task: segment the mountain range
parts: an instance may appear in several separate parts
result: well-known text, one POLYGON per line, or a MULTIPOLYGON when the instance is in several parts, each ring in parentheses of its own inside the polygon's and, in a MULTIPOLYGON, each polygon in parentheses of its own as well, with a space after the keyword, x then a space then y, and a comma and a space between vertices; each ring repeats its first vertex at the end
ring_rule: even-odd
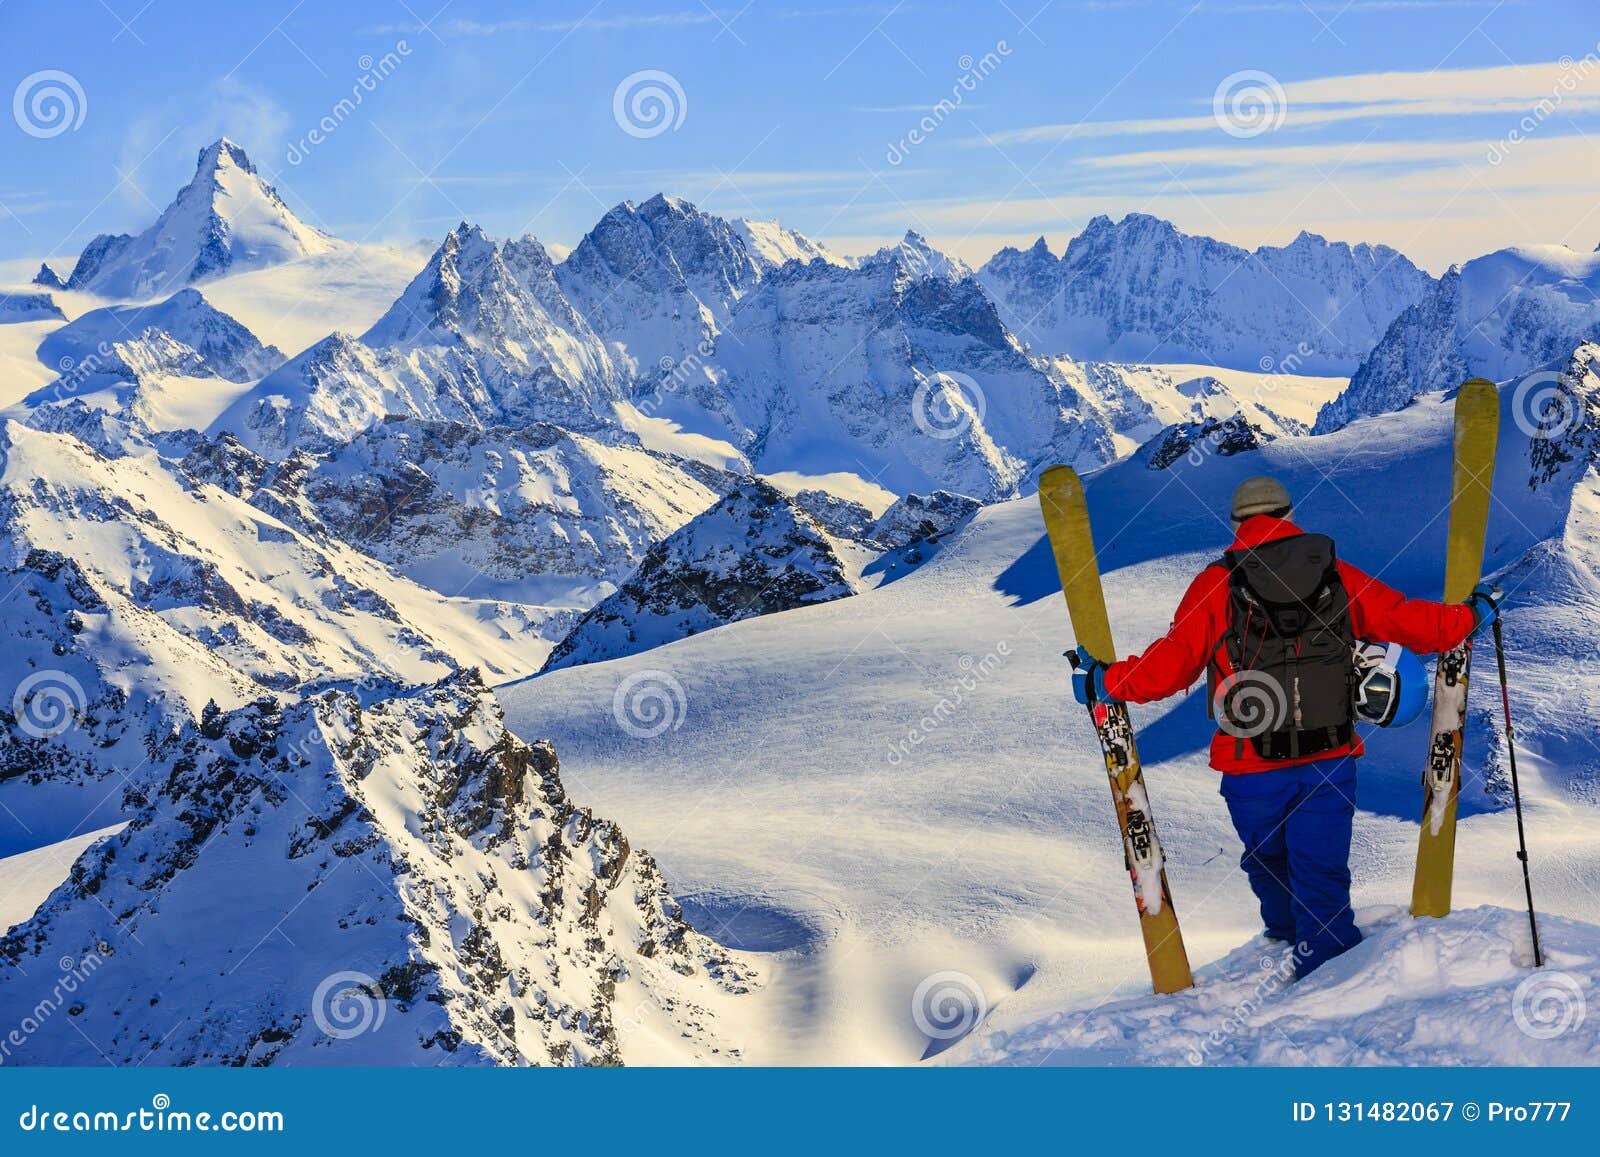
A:
MULTIPOLYGON (((98 998, 34 1032, 23 1060, 198 1063, 588 1063, 741 1060, 766 977, 740 945, 801 942, 826 920, 826 902, 795 923, 754 895, 721 898, 700 857, 680 892, 619 827, 568 798, 550 735, 584 753, 577 788, 610 759, 656 765, 629 719, 617 671, 644 678, 672 712, 712 711, 678 657, 707 653, 707 636, 768 641, 708 669, 735 672, 721 703, 782 683, 784 658, 811 655, 803 624, 833 622, 841 605, 895 606, 925 587, 916 624, 858 624, 881 654, 830 653, 785 722, 764 719, 747 741, 804 750, 872 676, 891 679, 879 715, 921 720, 887 742, 932 752, 955 742, 929 662, 898 659, 932 646, 997 655, 1022 627, 998 608, 1027 605, 1026 496, 1044 465, 1077 463, 1162 526, 1165 548, 1202 550, 1223 479, 1263 459, 1292 471, 1360 449, 1391 413, 1421 441, 1436 435, 1443 390, 1471 372, 1504 379, 1548 367, 1586 416, 1594 404, 1597 259, 1547 247, 1492 253, 1434 280, 1393 250, 1314 237, 1247 252, 1142 215, 1094 219, 1057 259, 1042 242, 972 269, 913 233, 868 255, 844 256, 778 223, 725 219, 665 193, 615 206, 560 260, 537 237, 497 238, 463 220, 426 253, 385 257, 360 295, 348 289, 367 252, 302 222, 233 141, 202 149, 194 177, 145 231, 94 237, 65 279, 45 265, 31 286, 0 296, 0 365, 9 370, 0 427, 0 715, 0 857, 97 835, 44 903, 0 921, 0 1012, 37 1007, 40 962, 94 961, 98 998), (286 299, 331 323, 306 342, 269 323, 286 299), (329 995, 383 1026, 349 1035, 326 1026, 329 995), (293 908, 292 952, 273 923, 293 908)), ((1582 484, 1595 450, 1582 430, 1534 439, 1527 452, 1528 524, 1563 548, 1562 589, 1582 587, 1582 484)), ((741 755, 702 751, 705 775, 732 775, 741 755)), ((1104 546, 1134 570, 1148 561, 1125 535, 1104 546)), ((939 775, 973 791, 971 752, 939 775)), ((864 773, 864 757, 835 753, 829 773, 864 773)), ((1503 564, 1539 546, 1512 535, 1503 564)), ((969 653, 960 679, 992 667, 969 653)))

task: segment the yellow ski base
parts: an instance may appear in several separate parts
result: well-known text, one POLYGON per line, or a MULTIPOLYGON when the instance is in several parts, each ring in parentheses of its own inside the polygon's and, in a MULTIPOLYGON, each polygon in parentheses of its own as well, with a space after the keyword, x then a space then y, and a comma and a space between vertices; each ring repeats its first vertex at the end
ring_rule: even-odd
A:
MULTIPOLYGON (((1090 712, 1102 749, 1135 896, 1147 958, 1155 993, 1173 993, 1193 986, 1193 979, 1167 880, 1126 706, 1120 703, 1099 703, 1090 712), (1145 864, 1143 878, 1138 866, 1145 864)), ((1056 465, 1042 474, 1038 489, 1046 527, 1068 605, 1076 640, 1098 658, 1110 661, 1116 658, 1081 480, 1071 468, 1056 465)))
MULTIPOLYGON (((1423 775, 1424 799, 1411 909, 1412 915, 1442 917, 1451 911, 1456 824, 1471 651, 1470 639, 1440 658, 1436 673, 1428 763, 1423 775)), ((1463 603, 1480 580, 1499 428, 1499 393, 1493 384, 1481 378, 1468 381, 1460 388, 1455 406, 1452 488, 1444 593, 1445 603, 1463 603)))

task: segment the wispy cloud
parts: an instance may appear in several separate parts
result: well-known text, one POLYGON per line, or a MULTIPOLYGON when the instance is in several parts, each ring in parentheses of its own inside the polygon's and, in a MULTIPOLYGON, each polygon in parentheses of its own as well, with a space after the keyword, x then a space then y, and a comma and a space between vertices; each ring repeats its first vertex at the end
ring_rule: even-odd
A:
MULTIPOLYGON (((1352 74, 1283 83, 1285 114, 1280 131, 1321 127, 1347 122, 1396 118, 1473 116, 1520 113, 1543 101, 1557 101, 1567 113, 1600 111, 1600 60, 1592 58, 1472 69, 1352 74)), ((1011 145, 1139 135, 1217 132, 1217 120, 1210 114, 1040 125, 963 139, 965 144, 1011 145)))

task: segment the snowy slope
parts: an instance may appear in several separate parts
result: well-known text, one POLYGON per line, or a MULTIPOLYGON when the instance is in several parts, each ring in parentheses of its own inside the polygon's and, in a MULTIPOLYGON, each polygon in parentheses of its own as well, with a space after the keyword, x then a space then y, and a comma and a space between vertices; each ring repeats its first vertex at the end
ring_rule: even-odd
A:
POLYGON ((1063 353, 1079 359, 1148 362, 1192 361, 1257 370, 1294 355, 1300 373, 1349 373, 1372 348, 1395 316, 1423 295, 1433 281, 1400 253, 1385 246, 1350 245, 1303 232, 1289 245, 1248 251, 1210 238, 1183 234, 1165 220, 1134 212, 1116 223, 1104 216, 1094 217, 1057 260, 1041 238, 1030 250, 1003 249, 978 274, 1017 336, 1039 353, 1063 353))
POLYGON ((1352 378, 1348 391, 1325 408, 1316 422, 1319 432, 1337 428, 1355 417, 1398 409, 1425 391, 1452 387, 1475 375, 1501 382, 1553 363, 1557 369, 1578 342, 1600 337, 1600 253, 1579 253, 1563 246, 1543 245, 1503 249, 1452 268, 1424 297, 1398 317, 1352 378))
POLYGON ((183 285, 233 270, 260 268, 334 250, 338 242, 300 221, 258 172, 241 147, 224 137, 200 150, 194 176, 150 227, 140 234, 99 235, 86 246, 66 284, 69 288, 115 298, 144 298, 172 292, 183 285))
POLYGON ((1294 983, 1291 951, 1259 940, 1243 946, 1201 972, 1196 989, 1174 996, 1123 997, 1080 1011, 1060 1013, 1017 1031, 995 1033, 973 1051, 973 1063, 1024 1065, 1475 1065, 1600 1065, 1600 1033, 1585 1025, 1588 1005, 1600 991, 1600 937, 1594 924, 1547 918, 1542 933, 1557 945, 1542 971, 1533 970, 1526 913, 1487 906, 1455 912, 1438 923, 1414 921, 1405 908, 1390 906, 1358 913, 1365 942, 1300 983, 1294 983))
POLYGON ((818 258, 836 265, 849 263, 817 242, 794 230, 785 227, 777 221, 756 221, 738 218, 728 222, 749 253, 765 266, 775 268, 791 260, 807 262, 818 258))
POLYGON ((497 619, 495 605, 440 597, 331 537, 307 535, 217 486, 186 484, 149 450, 108 459, 69 435, 43 433, 9 422, 0 431, 4 468, 0 489, 0 565, 19 566, 36 550, 65 555, 101 587, 118 593, 204 646, 237 672, 268 687, 289 688, 325 678, 357 679, 374 673, 413 680, 435 678, 468 662, 505 675, 533 668, 544 650, 533 631, 510 631, 497 619))
POLYGON ((655 545, 619 590, 589 610, 551 652, 543 671, 630 655, 734 621, 847 596, 858 590, 859 575, 852 575, 846 549, 789 497, 761 479, 744 480, 709 509, 655 545))
MULTIPOLYGON (((552 672, 501 690, 510 720, 548 720, 570 780, 653 848, 701 927, 729 943, 768 949, 771 981, 757 1005, 770 1030, 748 1050, 751 1060, 904 1062, 981 1060, 991 1036, 1145 987, 1143 955, 1092 733, 1070 700, 1062 654, 1072 637, 1034 499, 989 506, 911 576, 855 597, 742 622, 622 660, 552 672), (616 705, 620 688, 662 687, 670 726, 641 739, 616 705), (984 1013, 947 1032, 919 1002, 950 987, 984 1013)), ((1442 577, 1451 408, 1435 394, 1409 410, 1317 439, 1284 439, 1232 458, 1206 454, 1159 471, 1130 459, 1095 474, 1089 486, 1113 622, 1123 648, 1139 648, 1163 630, 1188 579, 1227 542, 1226 498, 1241 477, 1267 469, 1285 478, 1305 521, 1336 536, 1343 556, 1412 594, 1437 596, 1442 577)), ((1534 468, 1548 459, 1506 415, 1487 559, 1511 593, 1507 619, 1536 882, 1544 912, 1586 921, 1600 868, 1600 751, 1591 743, 1597 672, 1554 657, 1590 635, 1584 616, 1600 599, 1589 521, 1600 508, 1600 478, 1581 444, 1533 488, 1534 468), (1560 568, 1562 583, 1520 582, 1521 569, 1542 561, 1560 568)), ((1201 698, 1133 709, 1191 958, 1206 966, 1250 941, 1260 929, 1204 747, 1209 731, 1201 698)), ((1357 906, 1394 905, 1409 895, 1426 732, 1414 728, 1372 736, 1362 771, 1354 857, 1357 906)), ((1492 691, 1481 683, 1472 697, 1456 882, 1456 907, 1517 907, 1521 891, 1492 691)), ((1585 976, 1597 932, 1552 921, 1548 949, 1585 976)), ((1486 954, 1485 993, 1469 998, 1479 1027, 1505 992, 1508 971, 1486 954)), ((1581 1055, 1585 1037, 1533 1054, 1554 1060, 1581 1055)), ((1496 1032, 1518 1032, 1503 1003, 1496 1032)), ((1362 958, 1382 970, 1392 951, 1362 958)), ((1340 1003, 1329 1019, 1360 1010, 1340 1003)))
POLYGON ((7 1054, 8 1064, 600 1064, 631 1060, 708 1063, 740 1056, 719 1030, 718 1015, 754 983, 749 969, 685 925, 653 862, 615 827, 567 799, 552 749, 507 734, 493 698, 472 672, 420 689, 331 690, 287 709, 267 698, 229 714, 213 714, 154 745, 152 760, 167 772, 121 831, 85 853, 38 913, 0 940, 0 1017, 31 1029, 7 1054), (61 1008, 65 973, 84 998, 61 1008))
POLYGON ((206 298, 249 328, 259 338, 292 354, 302 351, 332 332, 363 333, 386 313, 434 252, 435 245, 395 246, 345 242, 333 250, 265 268, 233 271, 205 283, 206 298))

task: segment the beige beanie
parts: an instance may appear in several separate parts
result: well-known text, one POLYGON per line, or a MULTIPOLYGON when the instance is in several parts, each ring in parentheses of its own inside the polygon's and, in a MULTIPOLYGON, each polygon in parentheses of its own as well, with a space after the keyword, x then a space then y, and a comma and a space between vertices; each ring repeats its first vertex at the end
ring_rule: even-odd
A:
POLYGON ((1232 498, 1232 520, 1238 524, 1255 514, 1274 514, 1280 517, 1288 517, 1292 510, 1292 503, 1288 492, 1277 479, 1267 476, 1254 476, 1244 480, 1236 489, 1232 498))

